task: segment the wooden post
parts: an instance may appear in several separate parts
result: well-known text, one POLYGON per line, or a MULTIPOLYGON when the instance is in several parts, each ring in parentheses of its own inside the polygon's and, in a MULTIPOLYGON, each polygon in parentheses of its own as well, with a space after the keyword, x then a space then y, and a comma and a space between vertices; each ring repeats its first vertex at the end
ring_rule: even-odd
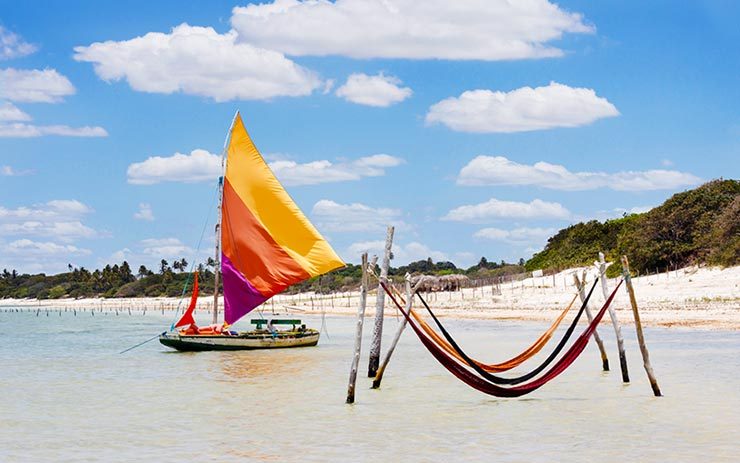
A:
MULTIPOLYGON (((605 348, 604 349, 603 341, 596 330, 594 330, 594 338, 595 340, 601 355, 603 371, 609 371, 609 364, 605 348)), ((582 275, 582 279, 578 278, 577 274, 573 274, 575 284, 579 293, 579 297, 582 303, 586 300, 585 286, 586 272, 584 271, 582 275)), ((590 324, 593 320, 593 317, 587 303, 585 311, 590 324)))
MULTIPOLYGON (((355 386, 361 351, 361 341, 363 328, 363 324, 366 305, 368 284, 369 283, 368 264, 367 253, 362 253, 362 281, 360 289, 360 302, 358 308, 358 315, 354 348, 354 353, 351 366, 346 403, 350 404, 354 403, 355 397, 355 386)), ((374 256, 372 263, 374 267, 376 258, 374 256)))
MULTIPOLYGON (((608 311, 614 328, 617 341, 623 383, 627 383, 630 382, 624 346, 624 340, 621 331, 621 327, 617 318, 616 312, 613 305, 609 305, 608 311)), ((599 252, 599 262, 594 263, 600 275, 600 281, 605 303, 609 296, 608 284, 606 274, 606 268, 607 266, 603 252, 599 252)))
POLYGON ((384 311, 385 293, 380 282, 387 283, 388 270, 390 265, 392 244, 394 233, 394 226, 388 226, 383 259, 381 267, 379 281, 376 298, 376 308, 373 332, 373 337, 371 343, 368 370, 368 377, 372 378, 375 377, 379 365, 380 357, 382 335, 384 311))
POLYGON ((662 396, 661 392, 654 374, 649 358, 649 354, 646 346, 635 296, 634 289, 632 285, 629 268, 629 263, 626 256, 622 256, 621 260, 623 273, 626 289, 628 293, 633 313, 637 335, 638 343, 642 354, 644 367, 650 382, 651 387, 655 396, 662 396))
MULTIPOLYGON (((403 317, 398 328, 391 344, 382 363, 378 369, 372 385, 373 390, 379 388, 386 368, 405 328, 407 324, 407 319, 403 317)), ((422 276, 412 290, 410 283, 410 274, 407 273, 405 277, 406 283, 406 300, 405 309, 408 314, 412 306, 414 293, 422 286, 425 277, 422 276)))

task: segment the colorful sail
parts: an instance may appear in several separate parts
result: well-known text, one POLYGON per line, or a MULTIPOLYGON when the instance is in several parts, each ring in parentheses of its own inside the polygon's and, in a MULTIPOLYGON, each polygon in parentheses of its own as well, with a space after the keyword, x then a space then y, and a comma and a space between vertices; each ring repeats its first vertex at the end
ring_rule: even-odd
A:
POLYGON ((245 128, 241 118, 237 112, 231 132, 228 146, 223 191, 221 236, 225 323, 230 325, 273 296, 289 286, 345 265, 328 243, 302 213, 276 178, 253 143, 245 128))
POLYGON ((198 274, 196 271, 194 275, 194 280, 193 291, 189 305, 187 309, 179 320, 174 326, 174 328, 177 328, 185 326, 195 325, 193 314, 194 310, 196 306, 199 292, 198 278, 198 274))

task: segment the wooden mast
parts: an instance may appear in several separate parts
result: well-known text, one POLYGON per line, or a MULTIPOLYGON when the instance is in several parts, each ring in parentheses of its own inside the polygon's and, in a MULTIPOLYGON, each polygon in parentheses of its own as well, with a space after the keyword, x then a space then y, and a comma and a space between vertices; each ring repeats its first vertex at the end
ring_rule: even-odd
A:
POLYGON ((223 192, 224 184, 226 161, 226 151, 228 146, 235 121, 239 114, 238 109, 233 118, 226 137, 221 157, 221 175, 219 179, 218 190, 217 222, 215 226, 215 256, 214 295, 212 321, 214 325, 218 323, 218 310, 219 284, 221 269, 221 240, 223 192))
MULTIPOLYGON (((215 263, 216 263, 214 271, 214 298, 213 305, 212 322, 214 325, 218 323, 218 309, 219 287, 220 268, 221 264, 220 256, 221 252, 220 246, 221 242, 222 200, 223 202, 223 189, 224 179, 223 181, 223 174, 219 179, 219 197, 217 211, 217 222, 215 226, 215 263)), ((223 155, 222 158, 222 167, 224 163, 223 155)))

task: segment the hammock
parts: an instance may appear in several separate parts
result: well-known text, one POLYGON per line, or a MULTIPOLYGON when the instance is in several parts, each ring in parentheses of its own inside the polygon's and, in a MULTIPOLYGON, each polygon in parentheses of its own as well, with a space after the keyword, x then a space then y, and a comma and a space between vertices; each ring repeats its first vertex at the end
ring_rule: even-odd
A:
POLYGON ((506 378, 490 374, 481 368, 463 351, 437 318, 421 295, 417 293, 421 301, 435 322, 449 344, 453 347, 457 354, 463 358, 463 362, 466 363, 484 378, 489 381, 496 384, 519 384, 533 378, 545 369, 557 356, 562 350, 572 335, 585 309, 598 281, 598 277, 594 282, 578 313, 564 334, 564 335, 556 347, 546 359, 537 367, 526 374, 512 378, 506 378))
MULTIPOLYGON (((573 305, 578 295, 576 294, 568 305, 548 329, 530 346, 521 353, 514 357, 504 362, 493 364, 487 364, 473 359, 473 362, 481 369, 489 373, 494 373, 507 371, 520 365, 540 352, 549 341, 573 305)), ((454 346, 436 332, 413 308, 410 313, 419 324, 426 334, 430 337, 448 353, 457 359, 461 362, 466 362, 465 358, 457 352, 454 346)), ((420 294, 416 293, 423 302, 420 294)))
POLYGON ((420 340, 431 354, 451 373, 466 384, 484 393, 498 397, 519 397, 532 392, 538 389, 562 373, 575 361, 585 348, 590 337, 603 317, 621 285, 621 281, 606 301, 593 320, 576 340, 573 345, 553 367, 540 377, 529 383, 511 387, 503 387, 489 382, 470 371, 449 356, 425 334, 389 291, 386 285, 382 284, 383 288, 410 325, 420 340))

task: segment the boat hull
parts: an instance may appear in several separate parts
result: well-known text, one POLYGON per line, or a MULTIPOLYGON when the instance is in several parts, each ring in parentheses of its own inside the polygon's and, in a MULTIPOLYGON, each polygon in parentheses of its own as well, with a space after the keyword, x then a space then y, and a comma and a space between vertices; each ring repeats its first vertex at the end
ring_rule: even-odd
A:
POLYGON ((178 333, 164 333, 159 336, 160 343, 180 351, 203 351, 226 350, 247 350, 302 347, 308 347, 317 345, 319 338, 319 332, 315 330, 307 330, 302 332, 294 332, 270 334, 249 332, 231 336, 223 335, 182 335, 178 333))

